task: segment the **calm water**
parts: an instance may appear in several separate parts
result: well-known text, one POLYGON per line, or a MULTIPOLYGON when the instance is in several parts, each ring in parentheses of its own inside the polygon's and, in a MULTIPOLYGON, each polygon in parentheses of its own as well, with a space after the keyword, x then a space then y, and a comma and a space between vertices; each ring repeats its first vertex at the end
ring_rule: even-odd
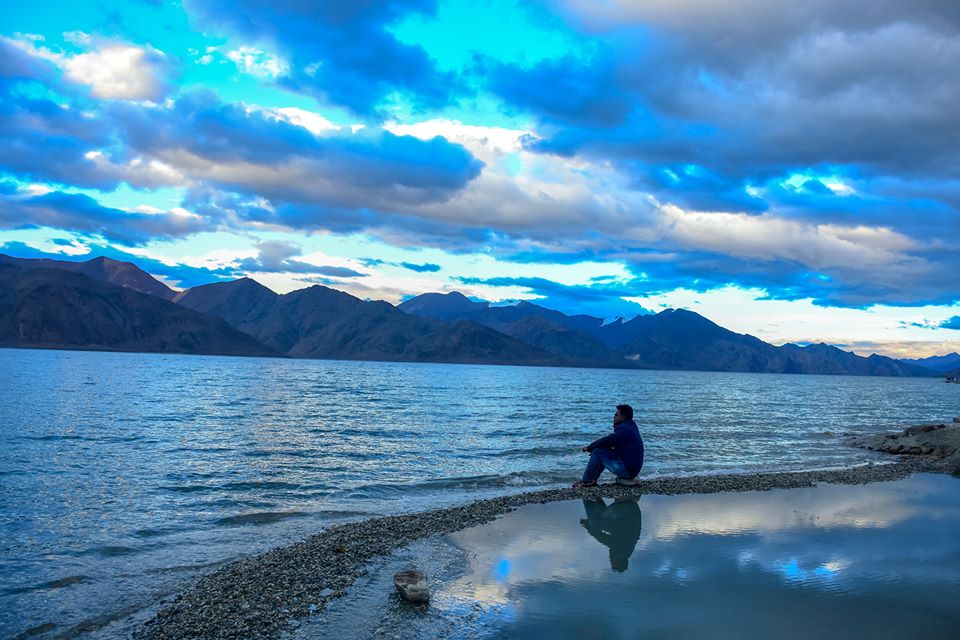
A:
POLYGON ((753 493, 671 496, 647 495, 635 500, 581 500, 523 507, 488 524, 443 537, 422 540, 376 563, 369 574, 319 616, 305 620, 294 635, 297 640, 327 637, 343 640, 456 638, 528 640, 552 639, 713 638, 734 640, 780 638, 956 639, 960 623, 960 479, 939 475, 918 475, 902 481, 856 486, 834 486, 753 493), (392 572, 412 566, 426 569, 432 585, 430 607, 414 607, 400 601, 393 592, 392 572))
POLYGON ((0 541, 0 638, 34 629, 41 637, 110 634, 112 620, 146 614, 144 608, 178 589, 193 576, 227 560, 296 539, 328 523, 371 514, 415 510, 503 492, 568 483, 577 478, 585 461, 578 447, 607 432, 614 404, 631 402, 647 444, 646 476, 840 466, 884 459, 878 455, 843 447, 844 433, 885 430, 910 422, 947 419, 960 413, 960 388, 937 380, 344 362, 15 350, 0 350, 0 541))

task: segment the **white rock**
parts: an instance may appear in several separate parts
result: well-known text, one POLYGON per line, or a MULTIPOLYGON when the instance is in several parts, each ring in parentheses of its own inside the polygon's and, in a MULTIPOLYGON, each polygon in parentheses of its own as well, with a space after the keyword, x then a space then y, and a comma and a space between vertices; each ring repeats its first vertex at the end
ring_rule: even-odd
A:
POLYGON ((394 583, 401 596, 406 600, 411 602, 418 603, 427 602, 429 599, 429 588, 426 573, 416 570, 398 571, 394 576, 394 583))

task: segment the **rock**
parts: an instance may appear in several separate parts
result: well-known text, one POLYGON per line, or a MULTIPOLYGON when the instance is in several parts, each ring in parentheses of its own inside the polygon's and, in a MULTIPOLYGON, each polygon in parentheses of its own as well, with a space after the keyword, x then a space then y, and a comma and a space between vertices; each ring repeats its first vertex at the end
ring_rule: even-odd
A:
POLYGON ((907 428, 904 432, 906 436, 911 436, 930 432, 941 428, 946 425, 916 425, 907 428))
POLYGON ((960 476, 960 452, 957 452, 951 457, 947 460, 947 464, 949 472, 956 476, 960 476))
POLYGON ((960 423, 960 417, 954 417, 953 419, 953 423, 960 423))
POLYGON ((419 603, 427 602, 429 599, 429 588, 426 573, 416 570, 398 571, 394 576, 394 583, 402 598, 410 602, 419 603))

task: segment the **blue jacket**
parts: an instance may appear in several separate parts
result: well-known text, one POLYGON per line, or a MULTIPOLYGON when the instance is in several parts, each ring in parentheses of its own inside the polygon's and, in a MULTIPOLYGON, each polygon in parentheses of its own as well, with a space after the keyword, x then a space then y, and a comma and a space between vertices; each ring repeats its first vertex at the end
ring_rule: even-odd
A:
POLYGON ((587 446, 587 450, 592 451, 597 448, 613 449, 623 462, 629 472, 634 475, 639 472, 642 467, 644 459, 644 445, 637 426, 633 420, 627 420, 615 426, 613 433, 597 440, 587 446))

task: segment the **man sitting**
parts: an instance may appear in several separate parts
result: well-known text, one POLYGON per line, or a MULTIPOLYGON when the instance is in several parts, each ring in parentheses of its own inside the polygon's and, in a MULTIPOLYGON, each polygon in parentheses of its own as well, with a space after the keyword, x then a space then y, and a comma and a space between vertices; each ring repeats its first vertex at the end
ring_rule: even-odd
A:
POLYGON ((633 410, 631 405, 617 405, 613 420, 614 432, 581 449, 591 454, 582 479, 574 484, 573 488, 595 487, 599 477, 605 469, 614 474, 619 480, 634 480, 642 468, 644 457, 644 445, 637 426, 633 419, 633 410))

